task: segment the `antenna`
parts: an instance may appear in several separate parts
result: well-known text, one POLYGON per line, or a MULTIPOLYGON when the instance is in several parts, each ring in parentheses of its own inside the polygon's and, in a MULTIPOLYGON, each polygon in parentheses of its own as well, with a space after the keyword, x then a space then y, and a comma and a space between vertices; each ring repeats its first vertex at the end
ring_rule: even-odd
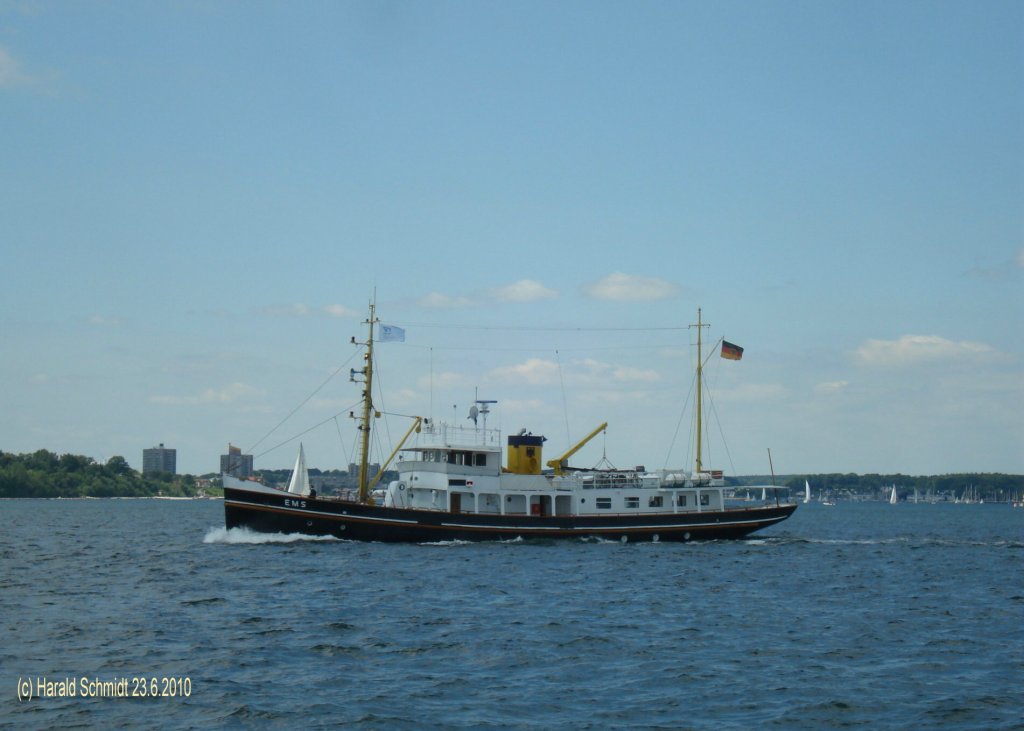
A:
POLYGON ((490 413, 489 404, 494 404, 498 403, 497 400, 481 400, 477 399, 475 403, 479 405, 479 413, 483 419, 482 429, 486 432, 487 426, 487 417, 490 413))
POLYGON ((489 405, 498 403, 497 400, 483 400, 479 399, 478 388, 474 388, 474 406, 470 407, 469 418, 473 420, 475 425, 477 424, 477 415, 483 416, 483 422, 482 429, 486 432, 486 427, 487 417, 490 412, 489 405))

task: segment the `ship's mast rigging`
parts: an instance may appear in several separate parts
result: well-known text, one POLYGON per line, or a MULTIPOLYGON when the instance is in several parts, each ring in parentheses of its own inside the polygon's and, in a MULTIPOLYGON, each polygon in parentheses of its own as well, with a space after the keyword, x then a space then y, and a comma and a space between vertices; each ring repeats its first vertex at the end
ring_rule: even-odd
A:
POLYGON ((698 307, 698 322, 688 326, 697 329, 697 354, 696 387, 696 452, 695 475, 699 476, 702 471, 702 385, 703 379, 702 372, 703 368, 702 349, 702 328, 710 328, 710 324, 702 323, 702 311, 698 307))
MULTIPOLYGON (((372 399, 373 359, 373 339, 374 325, 378 322, 375 313, 375 303, 371 302, 369 309, 369 316, 366 322, 368 326, 368 338, 365 344, 366 348, 364 355, 365 365, 361 371, 350 370, 350 380, 357 382, 357 376, 362 374, 364 387, 362 396, 363 400, 363 406, 358 427, 361 433, 360 440, 360 456, 358 482, 358 498, 361 503, 369 502, 369 459, 371 424, 371 418, 376 415, 373 408, 372 399)), ((356 343, 354 335, 351 342, 356 343)))

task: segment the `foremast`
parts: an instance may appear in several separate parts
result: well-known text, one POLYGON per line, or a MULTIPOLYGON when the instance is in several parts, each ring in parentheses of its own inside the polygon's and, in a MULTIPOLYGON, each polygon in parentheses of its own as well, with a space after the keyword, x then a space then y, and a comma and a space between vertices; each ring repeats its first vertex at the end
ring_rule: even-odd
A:
MULTIPOLYGON (((375 313, 375 303, 371 302, 369 309, 369 316, 366 322, 368 329, 368 338, 365 344, 366 350, 364 354, 364 368, 360 371, 351 370, 351 380, 355 382, 357 374, 361 374, 363 378, 364 388, 362 395, 363 405, 358 427, 360 431, 360 456, 358 480, 358 501, 366 504, 370 499, 369 457, 370 451, 371 419, 376 415, 373 406, 372 400, 374 325, 378 322, 375 313)), ((353 336, 352 343, 357 342, 353 336)))

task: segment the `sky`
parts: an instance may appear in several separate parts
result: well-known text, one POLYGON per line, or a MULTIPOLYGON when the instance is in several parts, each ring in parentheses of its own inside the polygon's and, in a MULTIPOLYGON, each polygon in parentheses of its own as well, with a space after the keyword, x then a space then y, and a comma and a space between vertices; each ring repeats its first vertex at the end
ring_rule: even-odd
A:
POLYGON ((347 371, 359 366, 370 301, 382 322, 406 329, 405 341, 378 344, 378 456, 394 444, 416 414, 465 425, 474 398, 497 400, 488 427, 546 435, 545 457, 554 457, 606 420, 609 428, 572 458, 575 466, 690 467, 697 312, 701 308, 708 395, 705 466, 745 474, 782 474, 1024 472, 1024 4, 1017 2, 685 2, 248 2, 220 0, 39 2, 10 0, 0 6, 0 451, 84 454, 102 462, 118 454, 140 469, 143 449, 162 443, 176 449, 179 473, 214 473, 230 442, 255 455, 256 468, 289 468, 301 441, 311 468, 344 469, 355 459, 355 427, 348 415, 360 396, 347 371), (721 337, 744 348, 741 361, 723 360, 713 348, 721 337))

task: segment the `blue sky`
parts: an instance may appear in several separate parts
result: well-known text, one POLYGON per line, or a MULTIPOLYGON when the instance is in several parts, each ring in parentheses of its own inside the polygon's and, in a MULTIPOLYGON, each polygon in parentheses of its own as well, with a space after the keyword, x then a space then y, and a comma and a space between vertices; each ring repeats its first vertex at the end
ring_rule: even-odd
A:
MULTIPOLYGON (((359 394, 342 374, 316 389, 351 357, 374 291, 381 319, 406 328, 407 342, 379 346, 384 410, 464 420, 475 394, 500 401, 491 425, 546 434, 551 457, 603 421, 611 424, 573 463, 660 466, 690 465, 688 414, 696 310, 702 306, 711 343, 723 336, 745 348, 743 361, 710 360, 712 454, 704 462, 740 474, 766 471, 768 447, 780 473, 1024 471, 1024 6, 1017 2, 468 2, 0 2, 0 249, 3 255, 0 449, 125 457, 140 468, 142 449, 161 442, 178 449, 179 472, 213 472, 229 441, 254 451, 257 467, 290 467, 300 433, 311 467, 346 467, 356 432, 344 415, 359 394)), ((383 440, 403 433, 405 420, 389 417, 383 440)))

